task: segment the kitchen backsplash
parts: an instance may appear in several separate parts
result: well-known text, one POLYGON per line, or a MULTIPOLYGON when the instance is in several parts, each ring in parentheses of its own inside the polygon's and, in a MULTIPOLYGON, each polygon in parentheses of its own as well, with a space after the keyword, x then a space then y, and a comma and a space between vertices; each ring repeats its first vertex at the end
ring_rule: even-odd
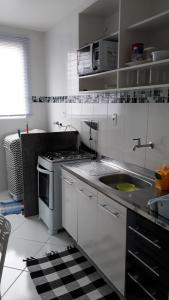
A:
POLYGON ((64 125, 70 125, 79 131, 84 139, 88 138, 87 134, 83 132, 82 122, 87 119, 99 121, 99 128, 98 149, 99 153, 115 159, 133 163, 154 170, 158 169, 162 164, 169 163, 169 111, 169 88, 163 88, 164 89, 129 90, 119 92, 105 93, 85 93, 73 96, 51 97, 33 97, 34 106, 39 106, 39 103, 47 103, 45 106, 47 111, 48 127, 48 131, 56 131, 65 130, 65 127, 61 128, 56 123, 61 123, 64 125), (133 151, 134 142, 132 138, 140 138, 142 143, 154 142, 154 149, 148 149, 144 148, 133 151))
POLYGON ((44 96, 40 97, 33 96, 32 99, 33 102, 46 103, 169 103, 169 89, 167 86, 166 88, 156 89, 150 89, 128 90, 123 91, 105 92, 93 92, 85 93, 78 95, 64 96, 42 97, 44 96))

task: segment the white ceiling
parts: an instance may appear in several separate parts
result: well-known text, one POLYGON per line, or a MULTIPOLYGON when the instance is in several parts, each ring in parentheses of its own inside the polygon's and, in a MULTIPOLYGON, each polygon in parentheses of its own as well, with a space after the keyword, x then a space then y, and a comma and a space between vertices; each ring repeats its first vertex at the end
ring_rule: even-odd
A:
POLYGON ((113 10, 114 12, 118 10, 119 6, 119 0, 98 0, 98 1, 85 10, 83 13, 90 15, 101 16, 99 17, 104 17, 112 15, 113 10))
POLYGON ((19 27, 36 30, 42 31, 46 31, 53 26, 60 20, 77 9, 86 2, 89 2, 85 0, 0 0, 0 25, 5 25, 19 27))

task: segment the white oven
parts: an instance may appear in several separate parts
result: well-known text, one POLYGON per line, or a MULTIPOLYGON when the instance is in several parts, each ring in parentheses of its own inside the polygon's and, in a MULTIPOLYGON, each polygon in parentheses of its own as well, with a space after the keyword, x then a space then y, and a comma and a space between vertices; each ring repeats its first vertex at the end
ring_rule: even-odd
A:
POLYGON ((75 161, 83 159, 89 159, 93 158, 93 155, 85 152, 79 154, 78 152, 72 151, 70 151, 60 153, 56 153, 56 152, 39 156, 38 159, 37 172, 38 170, 38 192, 39 214, 39 218, 46 224, 49 229, 50 234, 55 234, 58 230, 62 229, 62 199, 61 176, 61 167, 62 163, 75 161))
POLYGON ((50 171, 44 168, 40 165, 37 166, 38 174, 38 196, 41 201, 44 202, 49 209, 53 209, 54 208, 53 199, 54 194, 53 187, 54 176, 53 171, 50 171))

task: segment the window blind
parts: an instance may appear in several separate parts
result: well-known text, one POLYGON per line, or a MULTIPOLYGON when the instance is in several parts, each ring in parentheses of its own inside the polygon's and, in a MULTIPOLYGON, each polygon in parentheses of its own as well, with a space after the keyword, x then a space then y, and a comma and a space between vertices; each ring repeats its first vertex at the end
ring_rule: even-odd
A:
POLYGON ((31 97, 30 76, 29 67, 30 69, 29 58, 29 39, 27 38, 16 37, 10 36, 0 35, 0 117, 11 116, 23 116, 31 114, 31 97))

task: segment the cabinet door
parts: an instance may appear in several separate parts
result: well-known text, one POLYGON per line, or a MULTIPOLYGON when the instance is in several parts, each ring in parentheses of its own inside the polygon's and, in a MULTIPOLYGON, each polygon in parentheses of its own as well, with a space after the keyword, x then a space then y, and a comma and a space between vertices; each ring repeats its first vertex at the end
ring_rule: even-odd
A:
POLYGON ((77 199, 75 187, 75 178, 70 176, 68 172, 62 171, 62 224, 63 226, 72 237, 77 241, 77 199))
POLYGON ((102 271, 105 275, 120 292, 124 295, 125 277, 125 262, 126 240, 126 209, 111 199, 99 193, 98 203, 97 210, 97 247, 96 262, 98 266, 102 271))
POLYGON ((97 204, 97 191, 86 184, 82 183, 79 181, 77 186, 78 204, 78 243, 83 249, 87 254, 88 256, 94 260, 95 256, 96 240, 96 226, 97 204))

